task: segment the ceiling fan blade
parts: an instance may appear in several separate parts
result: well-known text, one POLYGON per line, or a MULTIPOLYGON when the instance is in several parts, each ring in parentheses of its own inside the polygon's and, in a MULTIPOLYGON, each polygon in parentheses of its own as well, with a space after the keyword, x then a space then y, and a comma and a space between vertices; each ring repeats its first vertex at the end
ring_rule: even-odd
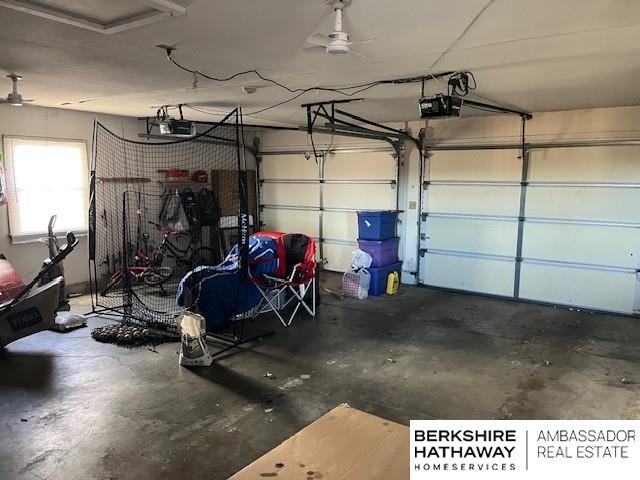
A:
MULTIPOLYGON (((90 99, 86 99, 75 101, 66 101, 61 103, 60 106, 78 105, 90 102, 102 100, 99 98, 92 98, 90 99)), ((30 102, 35 100, 22 100, 25 102, 30 102)))
POLYGON ((228 101, 222 100, 203 100, 199 101, 195 100, 187 103, 186 106, 211 108, 212 109, 229 109, 233 108, 237 106, 237 102, 228 101))
POLYGON ((351 54, 361 57, 362 59, 366 59, 366 58, 363 54, 356 52, 352 50, 351 51, 350 49, 349 54, 351 54))
POLYGON ((369 39, 360 40, 349 42, 348 46, 349 45, 361 45, 370 43, 374 41, 373 37, 369 39))
POLYGON ((307 37, 307 43, 317 46, 322 46, 326 47, 331 41, 331 40, 327 35, 319 33, 313 33, 307 37))
POLYGON ((317 45, 311 45, 313 46, 308 46, 303 48, 302 50, 307 53, 326 53, 326 48, 325 46, 317 45))
POLYGON ((23 104, 24 103, 27 102, 25 103, 30 103, 36 101, 33 99, 22 99, 23 104))

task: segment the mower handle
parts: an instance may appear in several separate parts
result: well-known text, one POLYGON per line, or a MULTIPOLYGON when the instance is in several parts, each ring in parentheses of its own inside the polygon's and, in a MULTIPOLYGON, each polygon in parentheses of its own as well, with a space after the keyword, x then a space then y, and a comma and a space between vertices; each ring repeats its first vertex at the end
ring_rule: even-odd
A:
POLYGON ((0 310, 0 314, 5 313, 21 300, 40 280, 54 265, 60 263, 68 254, 72 252, 79 242, 73 232, 68 232, 66 235, 67 243, 63 245, 58 254, 52 258, 46 258, 41 269, 35 277, 7 304, 3 305, 0 310))
POLYGON ((78 245, 79 241, 73 232, 67 232, 66 237, 67 243, 62 246, 58 254, 54 257, 50 259, 46 259, 50 261, 45 263, 56 264, 60 262, 73 251, 74 248, 78 245))
POLYGON ((61 247, 61 252, 65 252, 64 253, 63 259, 67 255, 78 245, 79 241, 73 232, 67 232, 66 237, 67 243, 61 247))

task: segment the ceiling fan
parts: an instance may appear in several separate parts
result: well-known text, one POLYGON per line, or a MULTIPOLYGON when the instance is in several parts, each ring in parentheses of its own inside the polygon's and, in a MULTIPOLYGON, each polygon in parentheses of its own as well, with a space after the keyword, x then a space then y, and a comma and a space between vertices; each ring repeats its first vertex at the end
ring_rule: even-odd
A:
POLYGON ((26 103, 35 101, 31 99, 23 99, 22 95, 18 91, 18 81, 23 79, 23 77, 19 75, 13 74, 8 74, 7 77, 11 79, 13 85, 12 92, 9 93, 6 98, 0 98, 0 104, 5 103, 9 104, 13 106, 22 106, 26 103))
POLYGON ((372 39, 357 41, 351 41, 347 32, 343 31, 343 10, 351 5, 352 0, 325 0, 334 10, 335 14, 334 27, 334 31, 328 34, 318 33, 311 34, 307 39, 308 46, 304 47, 302 51, 311 52, 324 50, 327 54, 336 55, 354 54, 363 58, 365 56, 353 51, 349 48, 353 45, 369 43, 372 39))

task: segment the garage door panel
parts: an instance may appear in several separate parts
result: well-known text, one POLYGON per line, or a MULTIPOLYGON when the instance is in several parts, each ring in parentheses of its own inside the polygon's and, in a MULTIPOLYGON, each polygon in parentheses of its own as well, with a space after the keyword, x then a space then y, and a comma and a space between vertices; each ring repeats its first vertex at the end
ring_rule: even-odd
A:
POLYGON ((521 298, 565 305, 571 305, 630 314, 633 310, 633 294, 636 284, 635 275, 630 273, 596 270, 591 270, 580 268, 542 265, 523 262, 521 269, 521 279, 520 286, 521 298))
POLYGON ((471 214, 517 216, 520 193, 520 187, 504 186, 436 185, 429 185, 429 210, 433 212, 471 214))
POLYGON ((271 209, 265 209, 262 213, 262 220, 265 224, 264 229, 292 233, 304 233, 318 238, 318 215, 314 212, 289 210, 271 209))
POLYGON ((385 210, 391 209, 395 202, 395 190, 391 189, 389 185, 380 184, 376 185, 342 184, 325 184, 323 196, 324 206, 328 208, 343 208, 362 209, 385 210))
POLYGON ((422 259, 421 274, 423 284, 466 291, 506 296, 511 296, 513 292, 517 230, 517 222, 522 164, 517 150, 479 150, 435 151, 429 160, 428 178, 432 183, 428 186, 426 202, 429 213, 421 227, 428 238, 420 244, 428 250, 422 259), (518 182, 518 185, 492 185, 493 182, 518 182), (489 218, 493 216, 500 217, 513 217, 513 220, 489 218))
POLYGON ((426 245, 430 249, 449 250, 498 255, 515 256, 515 248, 517 236, 517 222, 464 218, 454 218, 428 217, 426 225, 426 234, 428 238, 426 245))
POLYGON ((358 237, 357 214, 352 212, 323 212, 323 236, 326 238, 331 239, 355 241, 358 237))
POLYGON ((327 179, 346 179, 359 180, 366 179, 389 180, 395 180, 396 176, 395 167, 395 159, 391 156, 391 152, 364 152, 360 153, 340 153, 327 156, 324 165, 324 177, 327 179))
POLYGON ((298 178, 305 179, 317 179, 319 175, 319 168, 317 163, 312 160, 307 160, 302 154, 294 154, 290 155, 274 155, 264 156, 261 165, 261 177, 267 179, 294 179, 298 178))
POLYGON ((483 181, 520 181, 521 175, 521 163, 519 159, 520 154, 519 150, 476 150, 472 151, 443 151, 435 152, 430 160, 430 180, 462 180, 483 181))
MULTIPOLYGON (((266 207, 262 210, 262 219, 265 228, 289 232, 298 232, 320 237, 319 223, 322 218, 322 238, 333 240, 351 242, 357 238, 357 216, 352 210, 366 209, 389 210, 397 208, 396 161, 390 149, 382 151, 335 152, 318 161, 306 160, 301 153, 278 155, 265 155, 260 167, 261 179, 268 180, 261 184, 260 203, 266 207), (295 207, 306 206, 324 208, 324 212, 308 210, 277 209, 278 205, 295 207), (348 211, 330 211, 333 209, 343 209, 348 211)), ((324 267, 328 270, 344 271, 349 268, 352 251, 356 248, 356 244, 341 245, 323 242, 318 244, 318 250, 328 262, 324 267)), ((384 144, 377 142, 367 142, 367 147, 377 150, 387 148, 384 144)))
POLYGON ((571 181, 590 182, 621 182, 638 181, 638 165, 640 161, 640 146, 592 147, 585 147, 546 149, 535 149, 530 152, 530 160, 529 181, 544 181, 567 182, 571 181))
MULTIPOLYGON (((586 147, 534 149, 529 150, 528 186, 526 186, 522 252, 518 297, 544 302, 628 313, 632 313, 636 287, 635 273, 640 253, 640 229, 634 227, 640 223, 640 189, 634 186, 640 182, 640 146, 590 146, 586 147)), ((430 159, 428 174, 429 184, 425 203, 430 213, 423 225, 423 231, 429 238, 421 240, 421 246, 428 249, 421 266, 424 283, 456 289, 512 296, 515 264, 505 259, 480 258, 477 254, 515 257, 518 223, 487 218, 493 216, 519 217, 521 186, 496 186, 494 182, 520 182, 520 163, 518 150, 465 150, 435 153, 430 159), (483 186, 472 182, 486 182, 483 186)))
POLYGON ((528 258, 554 260, 632 268, 638 264, 638 252, 640 252, 640 229, 621 228, 591 225, 552 224, 525 222, 523 248, 523 257, 528 258))
POLYGON ((265 183, 262 187, 261 195, 263 204, 270 205, 310 206, 319 206, 319 190, 317 185, 276 183, 265 183))
POLYGON ((342 272, 347 271, 351 265, 352 253, 357 247, 357 245, 339 245, 328 243, 323 244, 324 252, 324 256, 326 260, 324 267, 326 270, 342 272))
POLYGON ((435 254, 427 253, 427 268, 425 274, 426 279, 424 283, 428 285, 447 288, 505 296, 510 296, 513 292, 514 266, 513 262, 508 261, 470 257, 435 254))
POLYGON ((526 217, 536 217, 570 219, 583 219, 603 221, 622 221, 637 222, 639 218, 638 207, 640 203, 640 189, 623 188, 547 187, 530 187, 527 192, 526 217))

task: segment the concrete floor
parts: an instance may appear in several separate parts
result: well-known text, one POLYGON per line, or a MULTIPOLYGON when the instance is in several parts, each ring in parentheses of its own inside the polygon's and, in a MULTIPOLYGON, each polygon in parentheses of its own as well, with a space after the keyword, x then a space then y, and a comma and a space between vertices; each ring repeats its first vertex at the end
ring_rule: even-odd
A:
MULTIPOLYGON (((303 316, 287 331, 264 317, 256 326, 272 324, 278 333, 247 350, 229 355, 205 369, 189 370, 178 366, 177 343, 135 350, 97 343, 90 338, 90 327, 64 334, 43 332, 9 345, 0 357, 0 478, 50 479, 224 479, 329 410, 342 403, 406 424, 413 418, 541 419, 640 418, 640 320, 595 314, 404 286, 398 295, 359 301, 324 295, 320 313, 315 320, 303 316)), ((328 276, 327 282, 336 285, 340 277, 328 276)), ((105 321, 91 319, 92 327, 105 321)))

